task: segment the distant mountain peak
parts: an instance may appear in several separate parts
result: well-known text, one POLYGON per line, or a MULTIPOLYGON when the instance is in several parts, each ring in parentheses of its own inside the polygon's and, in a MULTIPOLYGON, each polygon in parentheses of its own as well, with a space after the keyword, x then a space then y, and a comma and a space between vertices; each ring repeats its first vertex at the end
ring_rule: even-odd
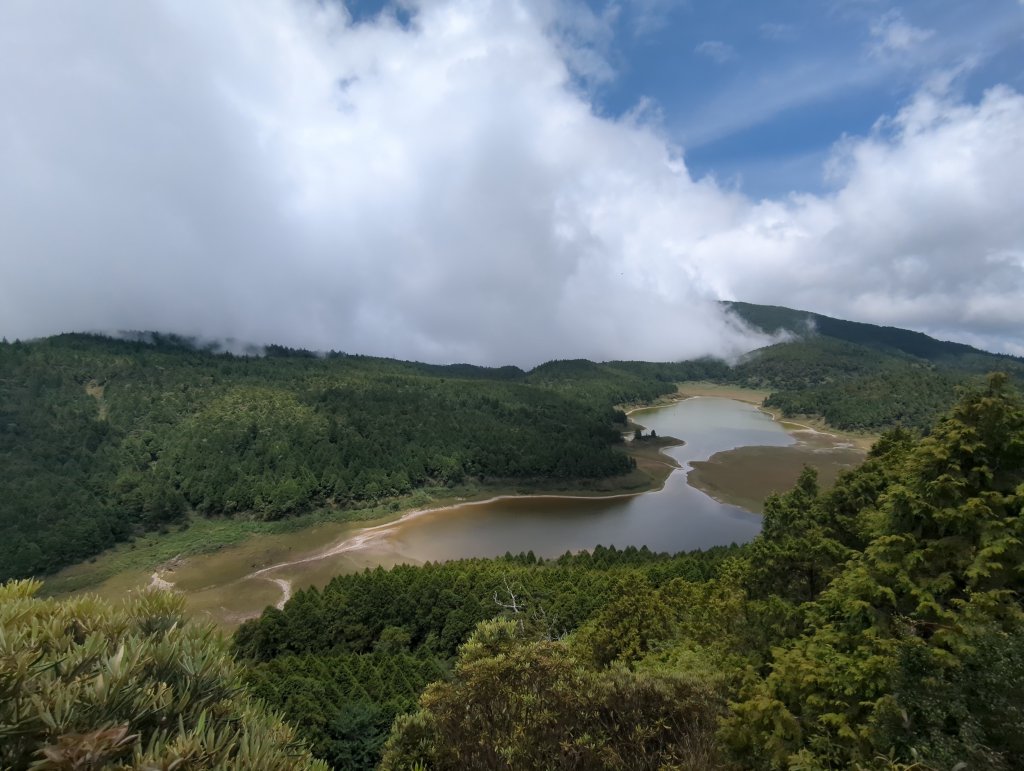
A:
POLYGON ((821 314, 779 306, 763 305, 737 301, 722 301, 723 305, 751 326, 768 334, 776 334, 782 331, 788 331, 799 337, 816 334, 890 352, 896 351, 928 361, 951 363, 958 359, 978 357, 996 357, 1011 361, 1021 362, 1018 357, 988 352, 963 343, 938 340, 923 333, 899 328, 839 319, 821 314))

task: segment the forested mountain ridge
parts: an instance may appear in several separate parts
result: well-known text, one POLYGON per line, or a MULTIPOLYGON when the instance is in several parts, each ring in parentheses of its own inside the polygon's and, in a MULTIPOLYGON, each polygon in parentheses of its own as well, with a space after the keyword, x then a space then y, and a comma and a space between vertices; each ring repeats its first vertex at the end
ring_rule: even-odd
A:
POLYGON ((937 340, 923 333, 898 328, 844 320, 816 313, 777 306, 758 305, 744 302, 726 301, 723 305, 753 327, 770 334, 788 332, 799 338, 822 336, 891 352, 898 352, 929 361, 956 364, 963 368, 974 366, 990 371, 1000 361, 1012 367, 1024 364, 1020 358, 1004 354, 995 354, 961 343, 937 340))
POLYGON ((455 484, 466 478, 538 480, 554 483, 610 477, 630 471, 631 459, 615 449, 625 417, 612 406, 620 400, 645 401, 674 390, 674 386, 623 373, 578 395, 570 388, 530 385, 516 368, 445 367, 339 354, 322 356, 272 347, 262 357, 242 357, 196 349, 177 338, 152 337, 147 341, 126 341, 86 335, 65 335, 43 340, 0 344, 0 456, 5 470, 0 499, 0 579, 45 572, 89 556, 138 530, 182 521, 188 512, 277 518, 317 506, 345 507, 384 499, 426 486, 455 484))
POLYGON ((780 307, 727 301, 724 305, 748 324, 769 334, 789 333, 790 340, 749 353, 732 370, 731 377, 747 385, 765 388, 772 392, 765 405, 779 409, 783 414, 822 416, 828 424, 842 429, 876 432, 897 424, 924 431, 952 404, 957 386, 977 381, 988 371, 1003 371, 1018 379, 1024 376, 1024 359, 1004 354, 993 354, 964 344, 937 340, 918 332, 832 318, 824 315, 780 307))
POLYGON ((819 492, 813 472, 804 473, 794 490, 766 501, 764 532, 749 545, 674 556, 602 549, 545 561, 525 556, 369 571, 335 578, 323 591, 307 590, 236 632, 236 649, 249 662, 251 686, 295 722, 318 754, 339 768, 525 769, 529 768, 858 769, 937 771, 1017 768, 1024 746, 1024 403, 999 374, 964 396, 924 439, 899 428, 883 436, 862 466, 842 476, 832 491, 819 492), (448 673, 427 687, 412 709, 414 682, 432 663, 448 673), (383 727, 397 714, 386 742, 383 727))
MULTIPOLYGON (((554 361, 526 371, 510 366, 438 365, 266 346, 260 356, 237 356, 173 335, 137 333, 124 340, 74 333, 28 342, 0 342, 0 456, 5 472, 0 489, 0 579, 46 573, 86 558, 138 532, 184 521, 189 513, 274 519, 318 507, 361 507, 428 487, 456 484, 463 480, 539 482, 549 486, 613 477, 630 471, 630 459, 614 449, 625 419, 615 405, 646 403, 674 392, 679 381, 703 380, 770 390, 767 404, 789 415, 818 414, 838 428, 877 431, 896 424, 924 428, 954 401, 956 387, 977 378, 979 364, 1001 364, 1020 373, 1019 361, 935 342, 942 355, 933 360, 819 334, 761 349, 732 364, 712 358, 677 363, 554 361), (948 364, 952 355, 964 366, 948 364)), ((768 327, 802 318, 799 311, 733 304, 736 309, 768 327)), ((907 333, 920 349, 926 348, 916 333, 907 333)))
MULTIPOLYGON (((359 483, 392 483, 410 468, 464 475, 511 464, 529 474, 578 474, 580 461, 622 463, 612 444, 623 424, 613 405, 673 393, 677 379, 786 383, 792 393, 836 393, 843 379, 862 384, 940 376, 968 390, 924 438, 900 428, 886 434, 861 465, 823 494, 809 472, 790 493, 766 501, 763 533, 752 544, 681 555, 602 549, 549 561, 528 555, 373 571, 335 578, 323 591, 300 591, 284 606, 239 629, 234 643, 245 670, 230 672, 210 630, 184 636, 186 661, 206 661, 236 687, 238 678, 292 722, 315 753, 340 768, 623 768, 904 769, 1011 768, 1024 751, 1024 520, 1024 404, 1003 375, 975 385, 970 374, 826 337, 772 346, 732 366, 716 360, 676 363, 562 361, 529 371, 441 366, 271 348, 260 358, 220 354, 171 338, 144 342, 71 335, 30 343, 0 343, 0 455, 4 469, 0 565, 46 570, 56 555, 69 560, 137 528, 173 521, 186 510, 276 518, 359 483), (373 460, 372 476, 347 475, 342 453, 360 450, 373 460), (488 444, 479 427, 508 444, 521 440, 527 454, 488 444)), ((109 674, 120 671, 131 698, 151 698, 146 678, 159 675, 168 653, 145 639, 181 611, 157 606, 126 611, 34 600, 29 584, 8 588, 3 638, 20 650, 0 657, 0 683, 46 707, 50 687, 37 689, 35 677, 64 679, 60 728, 48 724, 43 708, 13 767, 26 767, 34 746, 62 753, 108 752, 129 767, 147 752, 109 674), (49 637, 83 660, 81 669, 56 661, 41 673, 26 665, 21 641, 49 637), (110 718, 91 693, 100 681, 116 707, 110 718)), ((245 699, 218 706, 226 724, 213 729, 201 706, 188 712, 178 747, 248 752, 232 726, 241 713, 299 757, 291 732, 245 699)), ((178 669, 171 674, 189 694, 196 671, 178 669)), ((8 720, 0 731, 22 731, 8 720)))

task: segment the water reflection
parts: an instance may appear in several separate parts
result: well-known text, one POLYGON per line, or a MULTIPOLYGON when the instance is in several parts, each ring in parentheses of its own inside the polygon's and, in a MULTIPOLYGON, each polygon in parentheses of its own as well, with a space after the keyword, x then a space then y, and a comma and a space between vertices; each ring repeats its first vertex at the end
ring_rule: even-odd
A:
POLYGON ((651 550, 674 552, 751 540, 759 531, 761 518, 735 506, 719 503, 686 483, 689 461, 706 459, 717 452, 747 445, 788 446, 796 441, 774 421, 751 405, 726 399, 698 397, 669 406, 635 413, 634 420, 664 436, 672 436, 685 440, 685 445, 664 450, 684 467, 671 475, 662 490, 635 496, 605 500, 542 497, 509 499, 461 506, 427 513, 390 528, 376 544, 368 543, 368 548, 384 547, 412 561, 441 560, 465 557, 488 557, 531 550, 539 556, 550 557, 599 545, 622 547, 647 545, 651 550))

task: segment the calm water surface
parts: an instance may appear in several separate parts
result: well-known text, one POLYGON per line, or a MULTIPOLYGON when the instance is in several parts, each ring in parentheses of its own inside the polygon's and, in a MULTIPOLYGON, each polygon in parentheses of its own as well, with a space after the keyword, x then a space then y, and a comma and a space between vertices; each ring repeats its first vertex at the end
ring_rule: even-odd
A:
MULTIPOLYGON (((281 605, 294 589, 325 585, 333 576, 370 567, 474 557, 490 557, 529 551, 546 558, 596 546, 646 546, 655 551, 673 552, 751 540, 760 529, 760 517, 714 500, 686 483, 687 463, 708 458, 717 452, 744 446, 789 446, 796 441, 781 427, 751 405, 720 398, 692 398, 671 406, 634 413, 634 420, 662 435, 685 439, 686 445, 664 450, 684 467, 670 475, 663 490, 614 499, 577 499, 534 497, 452 506, 368 528, 358 523, 330 523, 297 533, 259 536, 209 555, 198 555, 154 573, 185 593, 189 609, 229 628, 260 613, 268 603, 281 605)), ((107 596, 122 596, 126 590, 151 582, 149 570, 116 575, 94 589, 107 596)))
POLYGON ((691 398, 673 405, 634 413, 633 420, 662 435, 684 439, 686 445, 664 449, 684 467, 670 475, 662 491, 609 500, 567 499, 539 497, 466 505, 432 512, 401 522, 387 532, 386 541, 394 556, 416 562, 471 557, 489 557, 532 550, 539 556, 549 557, 598 545, 622 547, 647 545, 651 550, 672 552, 749 541, 760 531, 760 517, 739 508, 717 502, 686 483, 689 461, 706 459, 717 452, 748 445, 787 446, 796 441, 768 416, 746 403, 720 398, 691 398))

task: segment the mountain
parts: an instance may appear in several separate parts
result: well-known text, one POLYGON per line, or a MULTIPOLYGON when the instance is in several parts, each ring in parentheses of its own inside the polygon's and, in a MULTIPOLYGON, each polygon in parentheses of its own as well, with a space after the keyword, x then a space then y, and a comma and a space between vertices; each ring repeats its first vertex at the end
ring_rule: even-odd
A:
POLYGON ((785 331, 794 334, 799 340, 817 336, 831 338, 875 349, 887 353, 900 353, 939 364, 974 370, 991 368, 997 363, 1013 368, 1024 366, 1024 359, 1004 354, 991 353, 965 344, 938 340, 922 333, 898 328, 844 320, 816 313, 778 306, 760 305, 735 301, 724 301, 723 305, 751 326, 769 334, 774 334, 785 331))
POLYGON ((697 379, 765 389, 768 404, 788 415, 817 414, 835 426, 885 432, 862 466, 822 493, 809 470, 790 493, 766 500, 763 533, 753 543, 679 556, 600 548, 547 562, 527 555, 370 571, 335 578, 324 590, 308 589, 238 630, 236 669, 214 630, 185 630, 177 610, 148 595, 121 613, 88 597, 67 601, 35 600, 36 581, 0 587, 0 682, 10 680, 12 742, 0 742, 0 765, 66 768, 117 762, 127 768, 217 765, 223 759, 265 757, 264 768, 319 767, 252 695, 281 711, 318 755, 339 768, 616 768, 1013 768, 1024 749, 1024 615, 1021 610, 1024 406, 1005 376, 979 377, 989 367, 1021 376, 1022 361, 900 330, 845 322, 789 309, 744 305, 735 311, 763 329, 793 331, 793 339, 755 351, 736 362, 550 362, 533 370, 431 365, 269 346, 262 356, 238 356, 161 334, 122 340, 77 334, 0 345, 0 577, 44 574, 148 530, 188 525, 190 516, 275 520, 320 507, 358 516, 406 504, 433 487, 504 482, 580 484, 628 472, 631 460, 615 447, 626 417, 614 405, 651 401, 697 379))
POLYGON ((965 395, 923 438, 895 430, 878 442, 862 465, 841 477, 833 489, 823 492, 808 469, 790 492, 767 498, 762 533, 750 544, 677 555, 601 548, 542 561, 531 554, 410 566, 336 576, 323 590, 308 589, 238 629, 234 641, 257 695, 285 714, 321 757, 337 768, 588 769, 857 769, 887 771, 1019 768, 1024 745, 1024 572, 1024 401, 999 374, 965 395), (499 602, 514 591, 516 603, 499 602))
POLYGON ((457 485, 527 485, 566 489, 632 473, 631 459, 614 447, 626 418, 615 405, 645 403, 674 392, 678 382, 699 380, 750 387, 768 392, 766 404, 787 415, 818 415, 837 428, 875 433, 897 425, 925 430, 955 401, 957 389, 992 369, 1024 374, 1023 361, 907 331, 851 322, 784 308, 735 303, 728 306, 749 323, 770 332, 792 330, 793 339, 752 352, 733 364, 712 357, 684 363, 553 361, 526 372, 515 367, 489 368, 463 364, 433 365, 332 352, 324 354, 269 345, 258 355, 236 355, 184 337, 136 332, 126 340, 74 333, 26 342, 0 342, 0 462, 6 471, 0 484, 0 580, 52 572, 140 533, 185 524, 190 516, 235 516, 268 521, 325 508, 364 517, 377 506, 457 485))
POLYGON ((317 355, 270 346, 263 357, 241 356, 188 346, 181 339, 150 335, 142 341, 73 334, 28 342, 0 343, 0 528, 0 579, 45 573, 87 558, 138 533, 183 524, 194 514, 272 520, 326 507, 364 517, 378 504, 425 491, 465 484, 517 483, 569 487, 632 472, 632 459, 614 447, 626 417, 612 408, 615 403, 649 401, 675 387, 627 373, 608 374, 578 393, 560 386, 566 378, 535 386, 516 368, 444 367, 342 354, 317 355))
POLYGON ((1003 371, 1018 380, 1024 377, 1024 358, 992 353, 959 343, 940 341, 918 332, 832 318, 824 315, 780 307, 731 302, 724 304, 747 323, 770 334, 790 332, 790 340, 751 352, 732 368, 726 378, 745 385, 772 391, 765 404, 789 416, 817 416, 838 429, 875 433, 899 425, 926 431, 952 403, 959 387, 979 382, 986 372, 1003 371))

